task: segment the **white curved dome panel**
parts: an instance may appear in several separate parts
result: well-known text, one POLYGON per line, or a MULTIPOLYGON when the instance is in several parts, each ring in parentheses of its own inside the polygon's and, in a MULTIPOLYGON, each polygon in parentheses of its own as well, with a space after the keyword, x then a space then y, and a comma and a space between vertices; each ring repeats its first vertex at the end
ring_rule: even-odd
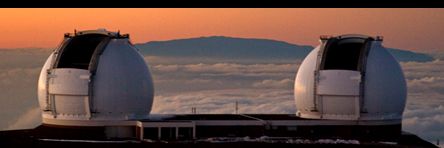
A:
POLYGON ((308 99, 314 97, 313 88, 314 90, 314 72, 316 68, 317 54, 321 46, 317 46, 314 50, 309 53, 303 61, 298 70, 297 75, 295 79, 294 94, 297 111, 297 114, 302 117, 306 117, 309 118, 314 114, 309 114, 314 108, 314 106, 313 99, 308 99))
POLYGON ((141 55, 130 43, 127 35, 121 35, 115 32, 111 32, 104 30, 91 30, 87 31, 77 32, 73 35, 65 34, 65 40, 49 57, 45 63, 40 74, 38 89, 39 104, 42 110, 43 118, 52 119, 75 120, 118 120, 141 119, 147 118, 150 112, 153 101, 154 91, 152 79, 148 66, 141 55))
MULTIPOLYGON (((42 110, 48 110, 47 106, 49 99, 48 100, 49 96, 48 93, 49 93, 47 88, 49 87, 48 78, 47 80, 48 73, 48 69, 49 71, 52 61, 53 61, 54 53, 51 53, 51 54, 46 61, 40 73, 38 83, 38 89, 37 94, 38 92, 39 105, 42 110)), ((43 115, 45 115, 44 113, 43 115)))
POLYGON ((401 119, 406 104, 407 92, 406 80, 405 79, 404 74, 398 62, 392 55, 392 54, 379 44, 380 45, 376 44, 372 49, 369 55, 367 66, 365 92, 365 98, 364 103, 368 111, 367 112, 368 118, 373 118, 381 119, 379 118, 390 119, 401 119))
POLYGON ((96 117, 107 119, 118 117, 119 118, 128 118, 132 119, 136 118, 140 119, 147 118, 151 110, 152 100, 154 94, 153 89, 153 84, 149 69, 141 55, 132 46, 128 45, 129 41, 120 41, 116 39, 111 40, 103 54, 101 55, 93 85, 94 85, 94 106, 101 115, 96 117), (112 100, 112 104, 108 103, 112 100))
POLYGON ((327 38, 321 38, 321 44, 317 47, 305 58, 300 67, 296 76, 294 90, 297 115, 304 118, 325 119, 354 120, 384 120, 401 119, 406 101, 406 81, 402 70, 399 64, 396 60, 381 44, 382 40, 364 35, 344 35, 342 36, 327 38))

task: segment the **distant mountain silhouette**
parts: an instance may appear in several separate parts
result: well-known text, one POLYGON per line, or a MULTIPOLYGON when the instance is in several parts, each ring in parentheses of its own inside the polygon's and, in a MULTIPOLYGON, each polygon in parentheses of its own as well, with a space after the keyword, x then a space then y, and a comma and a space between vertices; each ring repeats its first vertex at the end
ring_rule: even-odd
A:
POLYGON ((173 40, 169 41, 153 41, 142 44, 134 44, 140 51, 142 55, 161 56, 200 57, 238 58, 266 58, 264 59, 282 58, 286 59, 290 58, 297 59, 303 58, 314 48, 310 46, 302 46, 291 44, 285 42, 265 39, 253 39, 237 38, 218 36, 214 36, 210 37, 205 37, 173 40))
POLYGON ((422 53, 419 53, 408 51, 398 49, 388 48, 386 47, 389 52, 391 52, 394 57, 400 62, 407 62, 411 61, 420 62, 429 62, 435 60, 435 58, 430 55, 422 53))
MULTIPOLYGON (((204 37, 172 40, 168 41, 152 41, 145 43, 135 44, 136 48, 138 48, 143 56, 179 57, 207 57, 235 59, 304 59, 305 57, 314 47, 310 46, 301 46, 280 41, 265 39, 254 39, 238 38, 219 36, 212 36, 210 37, 204 37)), ((395 57, 399 61, 405 62, 410 61, 425 62, 435 60, 432 56, 426 54, 388 48, 388 49, 395 57)))

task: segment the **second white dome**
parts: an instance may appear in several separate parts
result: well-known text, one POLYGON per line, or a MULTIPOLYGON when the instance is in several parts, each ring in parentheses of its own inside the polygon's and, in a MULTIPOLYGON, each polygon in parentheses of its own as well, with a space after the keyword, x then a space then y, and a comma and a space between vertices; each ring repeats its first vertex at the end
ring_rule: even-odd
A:
POLYGON ((335 37, 321 37, 321 45, 317 46, 303 61, 297 73, 294 88, 294 94, 297 111, 297 115, 304 118, 323 119, 358 120, 381 120, 402 119, 402 115, 406 104, 407 89, 404 74, 397 60, 381 45, 382 39, 363 35, 343 35, 335 37))

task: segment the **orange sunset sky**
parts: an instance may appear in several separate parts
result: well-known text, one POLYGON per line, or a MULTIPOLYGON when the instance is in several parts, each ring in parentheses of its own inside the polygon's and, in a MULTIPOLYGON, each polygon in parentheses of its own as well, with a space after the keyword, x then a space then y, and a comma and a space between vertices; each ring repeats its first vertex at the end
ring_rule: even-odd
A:
POLYGON ((218 8, 214 9, 206 8, 195 9, 187 8, 182 9, 172 8, 77 8, 49 8, 45 9, 37 8, 0 8, 0 49, 8 49, 32 47, 54 48, 62 41, 64 33, 71 33, 75 30, 88 30, 102 28, 112 31, 120 30, 121 33, 129 33, 133 43, 144 43, 150 41, 163 41, 175 39, 190 38, 206 36, 225 36, 245 38, 255 38, 279 40, 299 45, 308 45, 315 46, 319 44, 319 35, 363 34, 373 36, 384 36, 384 47, 415 51, 443 50, 444 40, 444 9, 402 9, 398 8, 380 9, 352 9, 348 8, 344 9, 322 8, 315 9, 301 8, 281 8, 275 9, 267 8, 263 9, 249 8, 232 8, 226 9, 218 8))

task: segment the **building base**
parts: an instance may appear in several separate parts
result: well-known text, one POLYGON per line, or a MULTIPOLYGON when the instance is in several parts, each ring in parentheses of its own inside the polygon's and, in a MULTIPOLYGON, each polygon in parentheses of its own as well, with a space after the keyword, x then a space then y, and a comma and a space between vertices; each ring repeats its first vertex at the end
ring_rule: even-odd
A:
POLYGON ((164 115, 160 118, 135 121, 73 121, 50 119, 44 119, 42 125, 30 130, 23 130, 0 132, 0 139, 4 138, 19 137, 19 139, 50 140, 46 142, 73 140, 81 140, 114 141, 123 140, 138 141, 144 143, 147 141, 170 141, 169 143, 188 141, 200 142, 204 139, 251 138, 271 137, 275 139, 281 139, 281 141, 303 139, 314 141, 324 139, 333 139, 356 140, 362 143, 373 143, 378 141, 385 142, 394 142, 398 145, 419 145, 429 147, 433 147, 434 145, 414 135, 402 131, 401 121, 357 121, 335 120, 322 120, 304 119, 288 114, 277 114, 272 115, 268 114, 257 115, 221 114, 216 115, 202 114, 194 114, 190 115, 164 115))

